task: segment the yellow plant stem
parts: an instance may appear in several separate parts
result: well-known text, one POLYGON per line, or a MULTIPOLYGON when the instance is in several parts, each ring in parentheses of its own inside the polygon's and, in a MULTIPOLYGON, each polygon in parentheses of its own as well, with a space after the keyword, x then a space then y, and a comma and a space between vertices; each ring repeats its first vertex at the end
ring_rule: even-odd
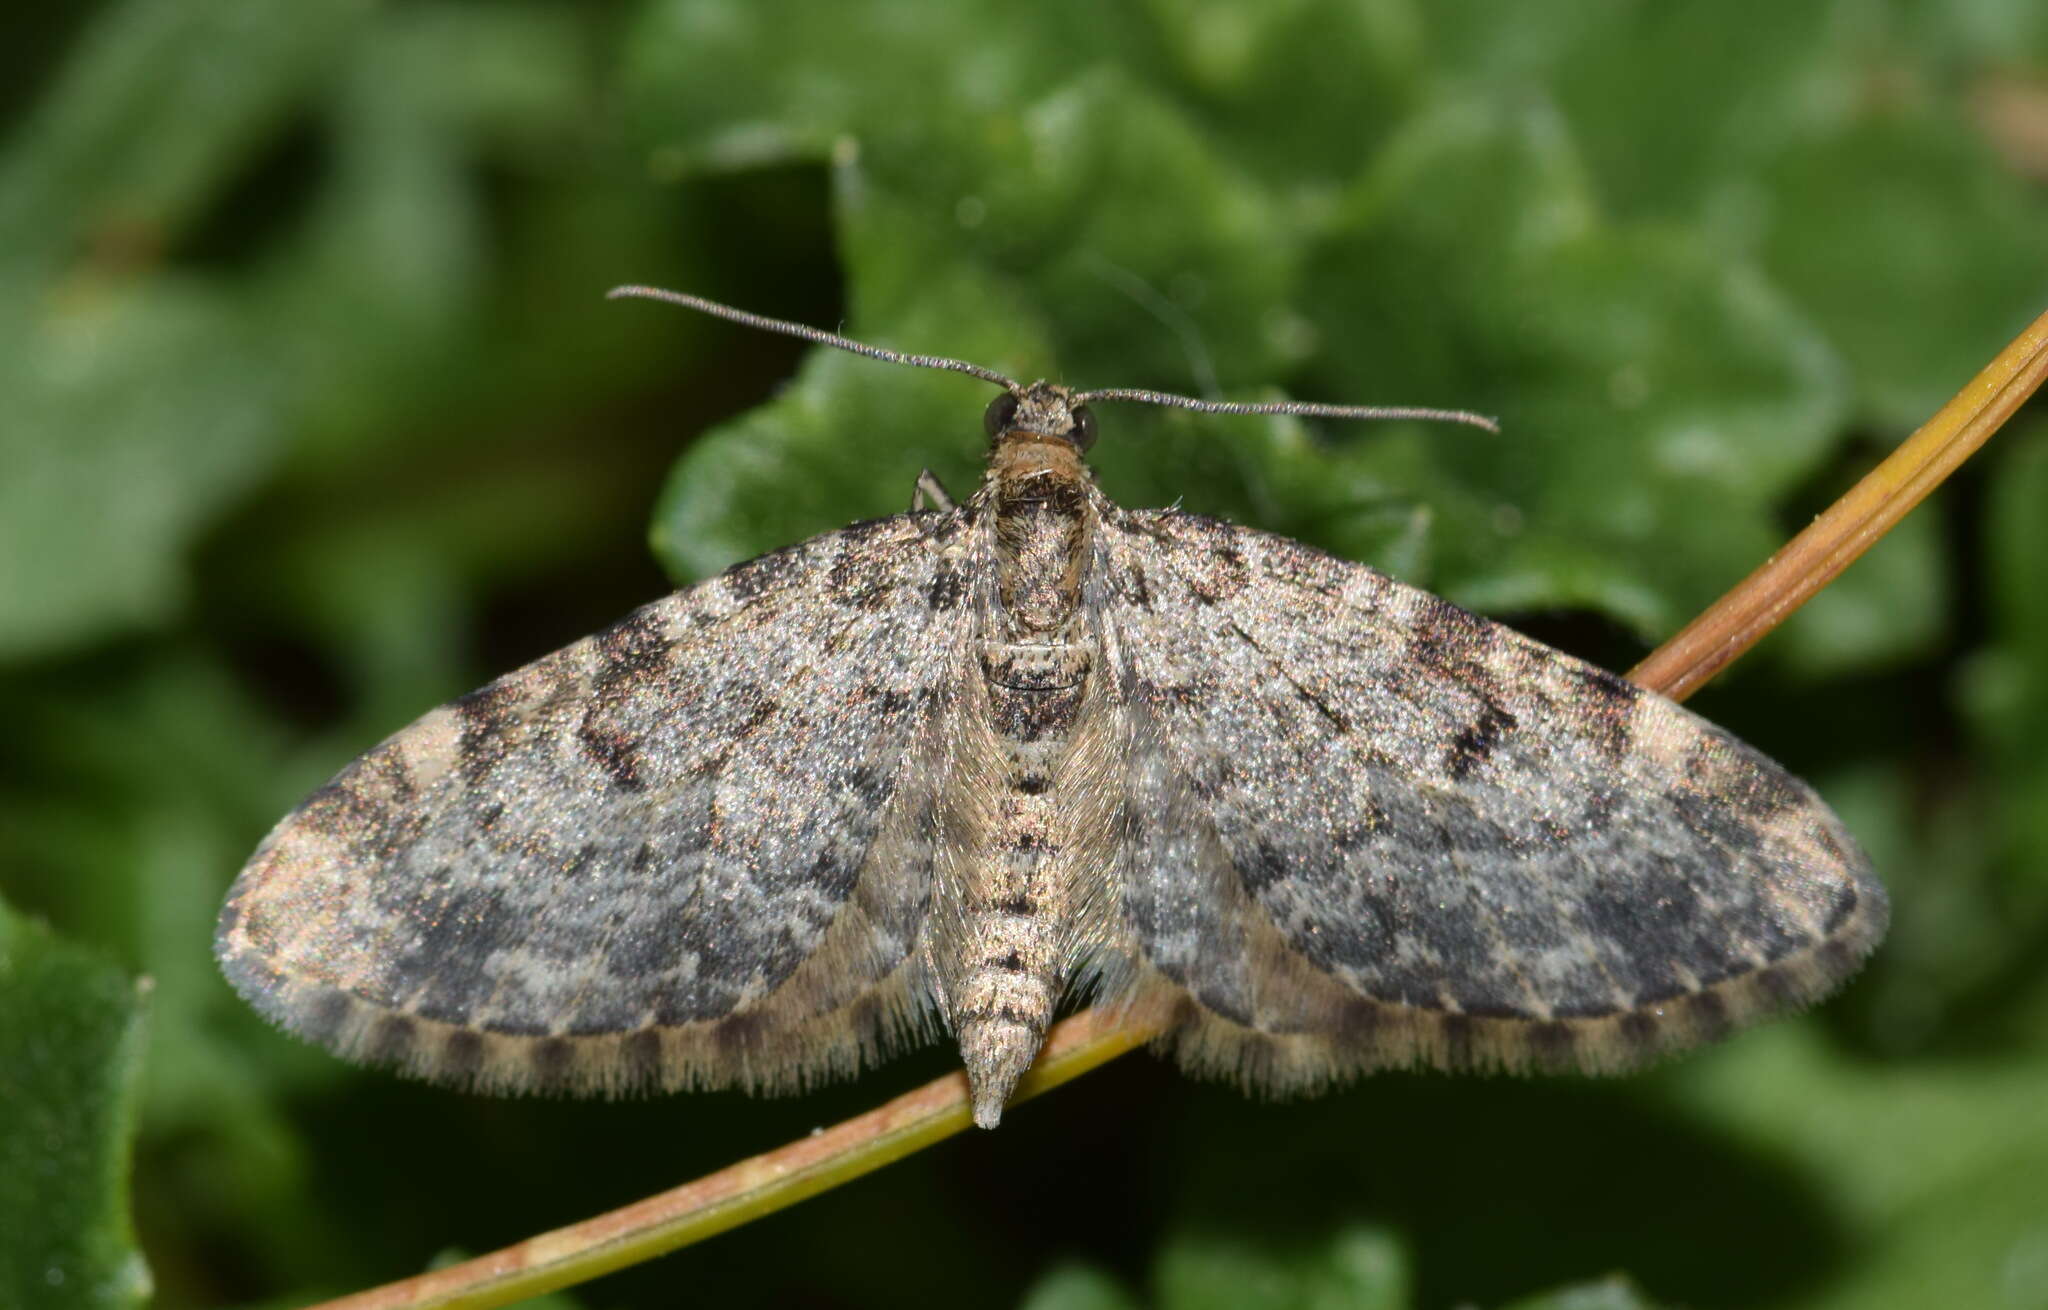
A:
MULTIPOLYGON (((534 1237, 489 1255, 322 1304, 314 1310, 483 1310, 578 1283, 713 1236, 860 1177, 970 1126, 966 1077, 956 1072, 828 1129, 618 1210, 534 1237)), ((1775 556, 1635 668, 1629 676, 1646 687, 1683 700, 1845 568, 1977 449, 2040 384, 2048 366, 2048 314, 2044 314, 1911 438, 1775 556)), ((1018 1088, 1017 1101, 1037 1095, 1150 1041, 1164 1029, 1167 1015, 1097 1009, 1055 1024, 1037 1063, 1018 1088)))
MULTIPOLYGON (((623 1208, 539 1235, 487 1255, 321 1304, 316 1310, 424 1310, 427 1306, 474 1310, 503 1306, 635 1264, 752 1221, 875 1170, 971 1127, 966 1076, 957 1071, 837 1125, 623 1208)), ((1037 1062, 1018 1086, 1012 1105, 1066 1082, 1150 1040, 1161 1029, 1163 1016, 1140 1015, 1123 1009, 1095 1009, 1054 1024, 1037 1062)))

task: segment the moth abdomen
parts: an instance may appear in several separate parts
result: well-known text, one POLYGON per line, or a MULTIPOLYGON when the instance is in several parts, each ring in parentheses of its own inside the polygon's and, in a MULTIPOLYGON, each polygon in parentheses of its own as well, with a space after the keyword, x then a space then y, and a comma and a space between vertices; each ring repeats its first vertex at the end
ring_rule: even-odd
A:
POLYGON ((1050 1023, 1063 979, 1055 927, 1034 904, 1024 913, 992 906, 971 913, 963 936, 962 953, 970 963, 955 994, 952 1022, 974 1093, 974 1116, 980 1126, 994 1127, 1016 1083, 1034 1059, 1050 1023))
POLYGON ((1038 1051, 1069 976, 1066 925, 1074 910, 1063 819, 1071 804, 1059 781, 1087 696, 1095 654, 1089 644, 1053 638, 1036 642, 985 642, 981 658, 998 767, 996 803, 964 896, 962 930, 953 950, 950 1016, 974 1090, 976 1122, 992 1127, 1011 1091, 1038 1051))
MULTIPOLYGON (((1035 1056, 1063 990, 1067 971, 1062 954, 1063 926, 1068 910, 1065 879, 1058 872, 1063 847, 1055 827, 1062 802, 1053 770, 1066 738, 1063 730, 1049 737, 1009 741, 1002 795, 965 903, 962 930, 956 945, 950 1015, 974 1089, 976 1122, 992 1127, 1015 1084, 1035 1056)), ((1059 690, 996 690, 993 699, 1045 699, 1061 695, 1059 690)))

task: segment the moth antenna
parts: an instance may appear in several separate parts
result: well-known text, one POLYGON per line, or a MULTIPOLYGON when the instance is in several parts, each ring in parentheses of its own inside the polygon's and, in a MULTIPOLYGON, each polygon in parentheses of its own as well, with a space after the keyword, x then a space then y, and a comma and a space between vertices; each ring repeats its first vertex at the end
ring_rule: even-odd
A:
POLYGON ((778 333, 892 363, 966 373, 999 386, 1014 394, 1023 392, 1021 384, 989 368, 959 359, 901 352, 869 344, 803 324, 766 317, 682 292, 640 285, 627 285, 614 288, 607 293, 607 299, 646 299, 680 306, 759 329, 778 333))
MULTIPOLYGON (((974 376, 1018 395, 1025 389, 1019 382, 987 367, 954 358, 907 353, 876 346, 803 324, 759 315, 684 292, 639 285, 623 285, 607 291, 607 299, 645 299, 679 306, 763 330, 774 332, 891 363, 958 372, 974 376)), ((1412 407, 1338 405, 1309 402, 1221 402, 1141 389, 1102 389, 1072 394, 1071 403, 1081 404, 1099 400, 1138 402, 1224 415, 1285 415, 1364 420, 1416 420, 1458 423, 1499 433, 1498 421, 1472 412, 1412 407)))
POLYGON ((1142 389, 1102 389, 1076 393, 1069 398, 1074 405, 1101 401, 1126 401, 1181 408, 1198 412, 1229 415, 1280 415, 1365 420, 1414 420, 1447 422, 1476 427, 1498 434, 1501 429, 1497 419, 1466 411, 1411 407, 1347 405, 1291 401, 1265 402, 1236 402, 1214 401, 1142 389))

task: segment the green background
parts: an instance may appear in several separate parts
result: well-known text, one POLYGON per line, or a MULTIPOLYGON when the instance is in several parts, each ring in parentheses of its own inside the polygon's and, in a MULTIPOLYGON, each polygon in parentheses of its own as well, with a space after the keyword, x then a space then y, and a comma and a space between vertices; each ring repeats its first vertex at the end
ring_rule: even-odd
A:
MULTIPOLYGON (((207 951, 219 895, 268 824, 360 750, 439 702, 603 624, 669 585, 782 542, 906 506, 920 466, 971 487, 986 391, 603 295, 615 282, 662 282, 886 342, 1088 385, 1472 408, 1502 416, 1506 431, 1223 420, 1105 407, 1097 464, 1112 497, 1230 515, 1369 561, 1620 669, 1742 575, 1930 412, 2048 301, 2048 12, 2035 0, 1694 0, 889 3, 130 0, 10 9, 0 60, 0 1306, 255 1305, 351 1290, 617 1205, 853 1113, 951 1065, 937 1049, 797 1101, 705 1095, 614 1105, 476 1100, 356 1070, 267 1029, 217 978, 207 951)), ((1136 1056, 877 1177, 561 1300, 578 1306, 1489 1306, 2048 1307, 2048 433, 2025 415, 1961 477, 1696 704, 1813 780, 1866 843, 1895 894, 1894 932, 1866 974, 1824 1008, 1622 1082, 1380 1078, 1315 1103, 1259 1105, 1136 1056)))

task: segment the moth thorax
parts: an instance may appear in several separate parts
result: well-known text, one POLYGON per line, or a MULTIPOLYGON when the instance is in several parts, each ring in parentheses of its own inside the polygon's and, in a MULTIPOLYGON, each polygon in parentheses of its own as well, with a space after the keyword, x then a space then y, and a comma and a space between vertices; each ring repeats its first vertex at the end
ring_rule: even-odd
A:
POLYGON ((1091 524, 1081 483, 1049 475, 1000 485, 997 500, 997 558, 999 599, 1012 632, 1049 632, 1068 623, 1077 611, 1091 524))

